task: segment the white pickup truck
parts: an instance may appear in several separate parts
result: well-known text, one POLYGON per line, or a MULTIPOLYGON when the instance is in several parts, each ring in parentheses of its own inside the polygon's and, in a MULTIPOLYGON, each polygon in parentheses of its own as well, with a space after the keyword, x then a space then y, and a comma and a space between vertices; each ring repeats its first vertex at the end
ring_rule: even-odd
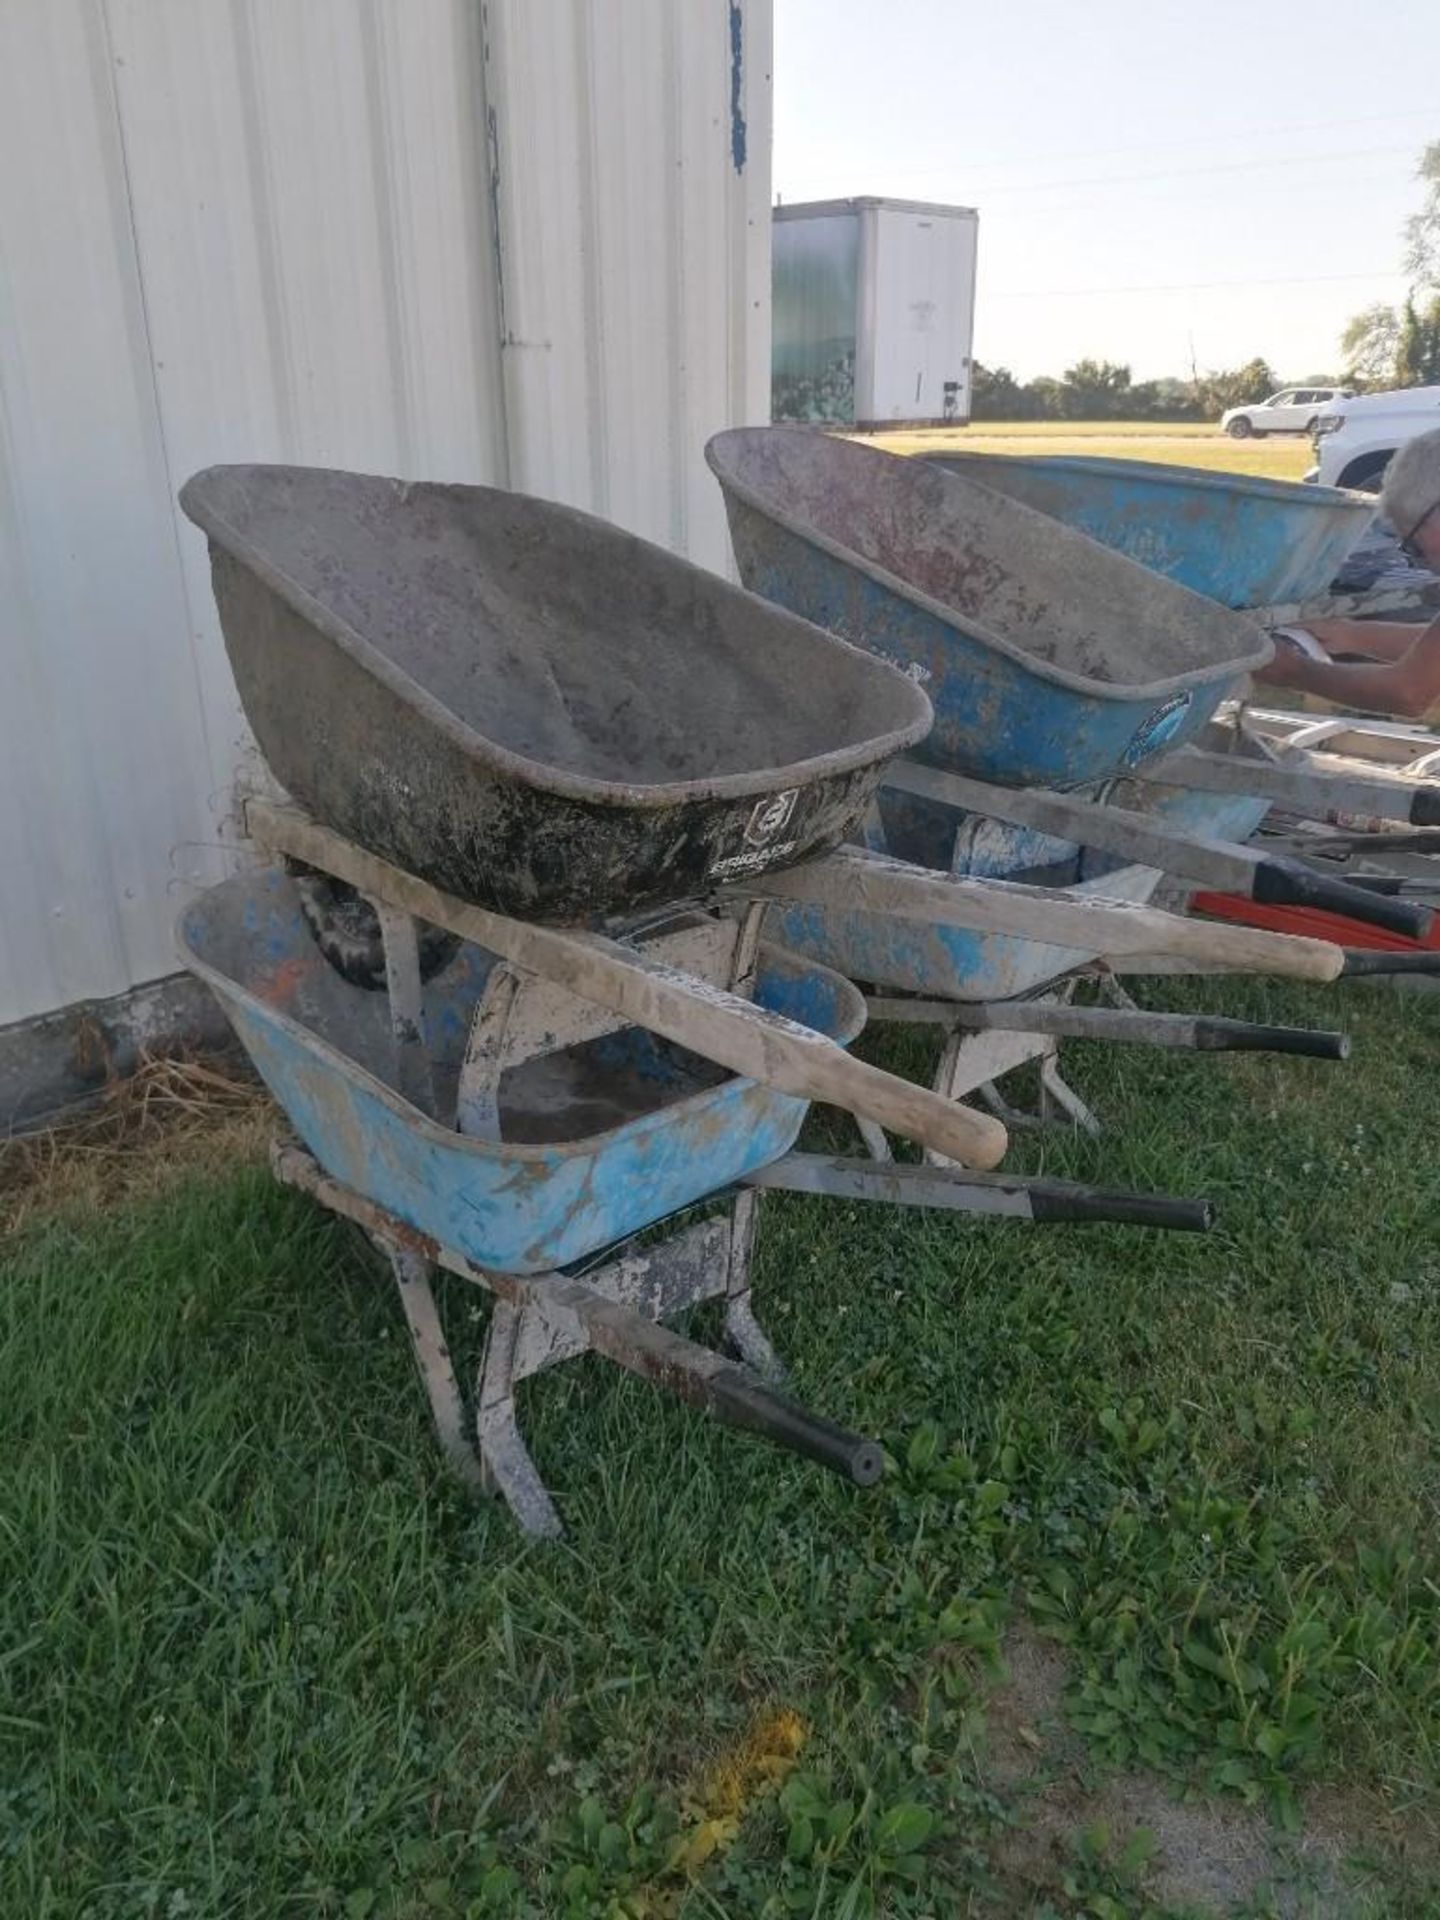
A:
POLYGON ((1432 386, 1372 393, 1333 401, 1318 410, 1313 443, 1318 464, 1305 477, 1325 485, 1378 493, 1388 461, 1399 446, 1410 439, 1440 425, 1440 387, 1432 386))

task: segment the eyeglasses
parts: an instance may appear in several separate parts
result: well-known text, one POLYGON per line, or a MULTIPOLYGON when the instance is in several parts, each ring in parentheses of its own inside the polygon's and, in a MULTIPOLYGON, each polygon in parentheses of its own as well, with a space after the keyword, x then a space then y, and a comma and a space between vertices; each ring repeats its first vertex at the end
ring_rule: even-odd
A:
POLYGON ((1402 537, 1399 543, 1402 554, 1414 565, 1428 565, 1427 557, 1417 545, 1417 537, 1422 529, 1440 507, 1439 501, 1417 519, 1407 535, 1402 537))

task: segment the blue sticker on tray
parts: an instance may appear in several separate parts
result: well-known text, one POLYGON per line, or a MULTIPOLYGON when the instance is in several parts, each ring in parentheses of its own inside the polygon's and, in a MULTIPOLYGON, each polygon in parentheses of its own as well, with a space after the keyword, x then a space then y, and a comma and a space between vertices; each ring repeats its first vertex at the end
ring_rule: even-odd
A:
POLYGON ((1172 696, 1153 711, 1136 731, 1123 755, 1124 764, 1132 767, 1170 743, 1182 727, 1192 702, 1192 692, 1184 691, 1172 696))

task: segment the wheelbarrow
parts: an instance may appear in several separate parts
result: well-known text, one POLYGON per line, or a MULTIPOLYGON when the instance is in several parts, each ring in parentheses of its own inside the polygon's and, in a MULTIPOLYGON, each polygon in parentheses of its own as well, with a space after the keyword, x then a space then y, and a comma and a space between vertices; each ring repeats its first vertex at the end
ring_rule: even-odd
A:
POLYGON ((724 493, 737 560, 746 584, 906 668, 924 683, 935 707, 935 727, 908 762, 885 769, 886 786, 1088 844, 1210 887, 1224 886, 1263 900, 1329 907, 1408 935, 1423 931, 1424 914, 1408 903, 1378 901, 1293 863, 1091 807, 1083 798, 1003 789, 1074 788, 1148 769, 1172 783, 1208 784, 1206 758, 1176 751, 1198 737, 1236 679, 1269 657, 1269 640, 1245 620, 1023 504, 926 462, 904 459, 802 428, 733 430, 713 437, 706 454, 724 493))
MULTIPOLYGON (((879 1473, 879 1451, 773 1393, 773 1354, 750 1313, 747 1273, 758 1189, 778 1186, 1037 1220, 1100 1218, 1204 1226, 1204 1204, 987 1174, 1007 1144, 1000 1123, 849 1057, 858 1001, 841 978, 761 945, 760 928, 777 875, 803 870, 808 885, 904 895, 908 911, 934 913, 924 876, 828 842, 855 822, 893 753, 922 736, 929 706, 906 677, 745 595, 707 583, 610 528, 513 496, 269 469, 201 475, 186 498, 211 535, 217 595, 244 700, 274 771, 315 809, 255 799, 244 810, 254 843, 368 902, 382 951, 376 993, 350 979, 316 941, 300 883, 278 870, 229 883, 187 915, 181 938, 188 962, 218 991, 304 1142, 279 1151, 276 1172, 367 1230, 390 1257, 446 1450, 466 1477, 497 1483, 527 1526, 553 1532, 559 1520, 514 1424, 513 1387, 528 1372, 588 1348, 865 1482, 879 1473), (810 1099, 829 1100, 960 1165, 890 1168, 794 1153, 794 1136, 810 1099), (490 1289, 498 1303, 476 1400, 477 1456, 429 1285, 437 1265, 490 1289), (665 1330, 666 1315, 718 1292, 740 1364, 665 1330), (735 1192, 726 1225, 679 1227, 653 1252, 632 1237, 719 1191, 735 1192), (694 736, 728 714, 744 737, 719 757, 694 736), (809 697, 810 716, 795 724, 762 710, 793 685, 809 697), (422 964, 422 929, 445 936, 422 964), (595 611, 596 580, 614 591, 595 611)), ((963 924, 1134 950, 1192 939, 1190 926, 1140 908, 1078 906, 1023 887, 957 878, 946 909, 963 924)), ((1273 954, 1286 970, 1328 977, 1339 959, 1326 945, 1222 928, 1218 949, 1273 954)))
MULTIPOLYGON (((386 897, 435 926, 458 909, 450 931, 774 1090, 834 1102, 964 1165, 995 1166, 1006 1144, 999 1125, 855 1059, 821 1034, 640 956, 631 944, 555 926, 556 918, 612 930, 688 897, 706 901, 816 855, 860 817, 892 754, 922 737, 931 709, 911 680, 868 655, 605 524, 546 503, 485 489, 424 486, 303 468, 220 468, 195 477, 181 497, 210 535, 217 600, 243 701, 274 774, 314 811, 283 851, 371 898, 386 897)), ((1037 926, 1036 901, 986 895, 978 881, 950 909, 1028 935, 1037 926)))
POLYGON ((1066 787, 1136 769, 1196 735, 1242 677, 1271 658, 1271 643, 1258 626, 1017 501, 959 475, 800 427, 724 431, 709 442, 705 454, 722 487, 739 571, 746 586, 902 668, 926 688, 935 710, 935 725, 916 755, 929 764, 1000 784, 1066 787))
POLYGON ((1145 461, 1063 456, 1002 456, 949 452, 924 456, 933 465, 1019 501, 1189 589, 1237 610, 1269 608, 1308 601, 1323 596, 1373 519, 1374 499, 1343 490, 1145 461))
POLYGON ((932 717, 924 693, 897 670, 657 547, 571 508, 506 492, 284 466, 230 466, 199 472, 180 491, 181 508, 207 534, 222 630, 244 710, 271 771, 293 797, 344 835, 418 877, 480 905, 537 922, 591 924, 636 913, 837 844, 868 805, 886 758, 923 738, 932 717))
MULTIPOLYGON (((526 1376, 591 1349, 730 1424, 751 1429, 865 1486, 881 1473, 879 1447, 802 1408, 778 1391, 779 1363, 752 1310, 749 1276, 760 1192, 781 1189, 1046 1222, 1112 1221, 1204 1231, 1212 1216, 1206 1202, 930 1167, 896 1167, 792 1151, 807 1104, 676 1046, 461 939, 445 968, 421 985, 415 924, 393 897, 382 899, 390 987, 382 996, 344 980, 315 943, 294 878, 271 866, 215 887, 182 915, 178 940, 187 965, 212 988, 302 1142, 276 1148, 276 1175, 363 1228, 390 1261, 445 1455, 469 1486, 501 1492, 528 1531, 557 1534, 561 1520, 518 1428, 514 1390, 526 1376), (487 1290, 495 1302, 476 1391, 466 1406, 431 1285, 438 1267, 487 1290), (732 1359, 669 1330, 664 1320, 705 1298, 722 1297, 732 1359), (704 1217, 675 1217, 709 1200, 704 1217)), ((833 972, 759 942, 760 909, 737 919, 680 911, 645 930, 652 964, 674 962, 844 1046, 864 1023, 859 992, 833 972)), ((287 839, 287 815, 268 816, 273 839, 287 839)))
MULTIPOLYGON (((872 859, 882 847, 910 867, 900 904, 927 879, 934 910, 930 921, 907 914, 872 890, 835 891, 828 899, 813 898, 813 877, 803 868, 764 883, 776 901, 768 928, 786 947, 865 984, 870 1018, 936 1028, 945 1035, 931 1087, 953 1101, 978 1093, 1011 1128, 1034 1123, 999 1091, 1002 1078, 1026 1062, 1040 1061, 1041 1114, 1056 1111, 1094 1132, 1099 1123, 1060 1071, 1059 1042, 1067 1037, 1205 1051, 1262 1051, 1343 1060, 1349 1044, 1338 1032, 1142 1010, 1124 990, 1120 975, 1152 972, 1265 971, 1289 965, 1290 955, 1216 945, 1207 927, 1188 920, 1193 946, 1166 939, 1145 952, 1143 937, 1127 950, 1117 946, 1116 931, 1127 908, 1167 929, 1174 917, 1146 907, 1165 877, 1160 868, 1124 860, 1094 847, 887 788, 871 840, 872 859), (1066 944, 955 925, 947 913, 949 887, 978 868, 1023 892, 1047 893, 1059 908, 1097 912, 1090 944, 1066 944), (1096 977, 1111 1005, 1076 1005, 1072 991, 1082 976, 1096 977), (935 867, 947 823, 951 846, 949 873, 935 867)), ((1144 808, 1157 834, 1175 826, 1246 836, 1267 810, 1263 800, 1205 795, 1139 782, 1108 783, 1085 802, 1085 816, 1106 811, 1100 796, 1111 793, 1129 808, 1144 808)), ((877 1159, 890 1157, 883 1129, 860 1116, 860 1133, 877 1159)))

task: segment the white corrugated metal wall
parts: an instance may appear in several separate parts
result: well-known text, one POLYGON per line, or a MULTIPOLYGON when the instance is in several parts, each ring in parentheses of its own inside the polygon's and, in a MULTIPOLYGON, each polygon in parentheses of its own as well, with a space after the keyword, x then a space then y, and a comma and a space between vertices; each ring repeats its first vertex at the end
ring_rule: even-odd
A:
POLYGON ((170 925, 186 891, 221 872, 231 793, 246 742, 212 608, 203 542, 174 509, 175 488, 195 468, 222 460, 280 460, 513 485, 587 506, 716 567, 728 564, 722 512, 700 452, 709 431, 768 415, 770 0, 200 0, 5 0, 0 6, 0 602, 5 680, 0 706, 0 1025, 173 971, 170 925))

